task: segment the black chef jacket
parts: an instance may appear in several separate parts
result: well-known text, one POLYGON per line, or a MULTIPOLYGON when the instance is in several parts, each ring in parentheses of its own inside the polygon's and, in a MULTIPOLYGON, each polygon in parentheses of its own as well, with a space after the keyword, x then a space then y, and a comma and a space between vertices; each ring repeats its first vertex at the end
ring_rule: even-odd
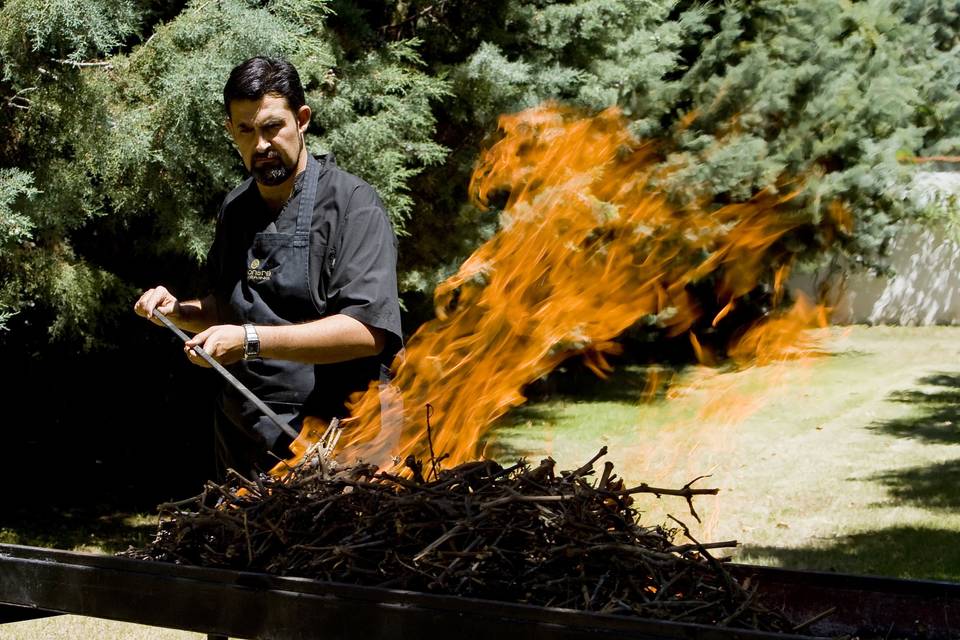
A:
MULTIPOLYGON (((382 203, 371 185, 337 167, 332 154, 309 159, 320 166, 309 236, 309 265, 304 265, 303 282, 308 282, 312 305, 296 299, 288 305, 281 299, 270 304, 284 322, 304 322, 340 313, 387 332, 386 349, 378 356, 325 365, 314 365, 312 379, 301 389, 302 375, 293 384, 279 376, 257 373, 257 363, 240 362, 229 369, 280 415, 345 416, 344 403, 353 392, 366 390, 370 381, 380 379, 402 343, 396 276, 396 238, 382 203)), ((312 172, 306 170, 299 175, 290 198, 278 215, 268 210, 253 179, 248 179, 226 197, 219 213, 215 240, 208 256, 209 275, 222 324, 258 323, 257 318, 242 317, 230 303, 231 297, 252 295, 240 289, 259 278, 270 277, 270 270, 257 263, 248 264, 248 250, 256 236, 294 233, 305 177, 312 172)), ((274 448, 280 433, 273 423, 228 411, 224 412, 237 428, 259 432, 249 434, 268 448, 274 448)), ((235 390, 225 384, 219 407, 230 406, 235 390)))

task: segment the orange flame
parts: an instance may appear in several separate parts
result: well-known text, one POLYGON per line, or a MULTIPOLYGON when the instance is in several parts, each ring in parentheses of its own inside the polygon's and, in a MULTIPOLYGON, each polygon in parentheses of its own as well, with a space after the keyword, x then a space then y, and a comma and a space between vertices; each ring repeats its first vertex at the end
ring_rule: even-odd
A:
POLYGON ((814 356, 821 354, 816 336, 806 336, 804 330, 813 327, 825 328, 828 324, 827 309, 822 305, 815 305, 803 295, 799 295, 793 307, 788 311, 762 320, 747 330, 731 347, 728 352, 735 363, 739 365, 754 364, 764 365, 774 362, 814 356))
MULTIPOLYGON (((785 258, 771 254, 778 239, 797 224, 783 207, 797 192, 781 194, 770 188, 750 201, 711 210, 675 206, 653 188, 660 156, 655 145, 634 140, 618 110, 611 109, 587 118, 561 107, 545 106, 500 118, 501 139, 480 158, 469 188, 481 205, 502 194, 507 197, 500 231, 466 260, 458 272, 435 291, 437 318, 423 325, 408 342, 404 357, 396 362, 393 392, 399 399, 381 420, 382 404, 376 385, 355 402, 342 442, 341 457, 386 465, 391 455, 424 457, 430 450, 449 456, 448 465, 472 459, 480 452, 484 435, 497 418, 524 401, 522 388, 575 354, 589 354, 590 367, 600 373, 610 369, 603 356, 616 352, 614 338, 644 317, 676 336, 689 330, 702 312, 686 287, 710 276, 716 279, 717 298, 726 304, 717 321, 776 268, 782 281, 785 258), (428 434, 427 404, 434 409, 428 434)), ((700 347, 704 361, 712 358, 700 347)))
POLYGON ((292 455, 288 458, 280 461, 271 468, 268 473, 274 476, 285 476, 289 470, 295 468, 304 460, 312 445, 320 440, 330 423, 323 419, 311 416, 307 416, 304 420, 297 438, 293 440, 288 447, 292 455))

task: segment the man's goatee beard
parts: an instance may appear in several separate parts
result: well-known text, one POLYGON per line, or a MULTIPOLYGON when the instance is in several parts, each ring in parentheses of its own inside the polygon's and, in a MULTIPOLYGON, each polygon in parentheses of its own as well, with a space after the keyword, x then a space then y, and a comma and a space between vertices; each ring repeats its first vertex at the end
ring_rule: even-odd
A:
POLYGON ((297 158, 291 163, 287 165, 278 153, 254 156, 251 162, 251 167, 250 171, 256 182, 265 186, 276 186, 281 184, 290 178, 294 173, 299 164, 300 158, 305 146, 303 137, 301 133, 297 158), (272 158, 276 159, 280 163, 276 166, 258 166, 256 161, 261 158, 272 158))
POLYGON ((280 165, 272 167, 266 166, 259 167, 255 166, 250 170, 256 182, 265 186, 276 186, 286 181, 293 173, 295 166, 287 167, 281 161, 280 165))

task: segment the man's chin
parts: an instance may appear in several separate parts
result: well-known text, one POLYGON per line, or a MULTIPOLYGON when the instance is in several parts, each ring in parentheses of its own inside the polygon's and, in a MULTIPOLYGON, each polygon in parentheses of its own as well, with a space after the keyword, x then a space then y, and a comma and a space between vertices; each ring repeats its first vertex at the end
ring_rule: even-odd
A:
POLYGON ((266 186, 278 186, 285 182, 292 176, 293 172, 281 167, 264 167, 260 168, 254 167, 251 172, 256 182, 261 185, 266 186))

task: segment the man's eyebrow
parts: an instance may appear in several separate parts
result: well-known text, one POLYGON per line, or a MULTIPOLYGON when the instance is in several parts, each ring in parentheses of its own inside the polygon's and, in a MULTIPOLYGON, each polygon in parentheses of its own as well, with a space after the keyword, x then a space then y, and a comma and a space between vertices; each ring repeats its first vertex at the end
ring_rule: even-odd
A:
MULTIPOLYGON (((284 124, 284 120, 281 118, 272 117, 265 120, 259 125, 266 128, 271 127, 280 126, 284 124)), ((237 128, 247 131, 252 130, 254 127, 253 123, 246 121, 241 121, 236 124, 237 128)))

